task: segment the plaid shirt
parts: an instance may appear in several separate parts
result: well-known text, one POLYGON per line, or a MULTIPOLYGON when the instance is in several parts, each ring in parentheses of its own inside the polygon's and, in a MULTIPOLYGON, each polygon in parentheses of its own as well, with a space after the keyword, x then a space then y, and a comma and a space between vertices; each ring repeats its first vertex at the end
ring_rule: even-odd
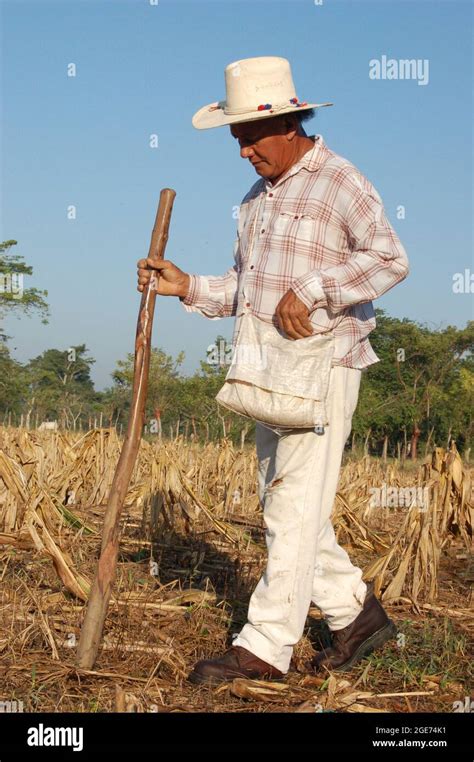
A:
POLYGON ((278 327, 275 310, 282 297, 291 288, 310 310, 309 317, 314 333, 335 332, 335 351, 332 364, 361 369, 379 361, 367 337, 376 325, 372 301, 408 276, 408 261, 404 248, 386 216, 381 198, 374 187, 354 165, 328 148, 321 135, 311 136, 314 146, 275 183, 260 177, 242 200, 239 212, 237 237, 234 244, 234 265, 222 276, 190 275, 188 294, 180 299, 186 310, 198 312, 211 319, 236 315, 234 342, 238 333, 240 315, 249 312, 278 327))

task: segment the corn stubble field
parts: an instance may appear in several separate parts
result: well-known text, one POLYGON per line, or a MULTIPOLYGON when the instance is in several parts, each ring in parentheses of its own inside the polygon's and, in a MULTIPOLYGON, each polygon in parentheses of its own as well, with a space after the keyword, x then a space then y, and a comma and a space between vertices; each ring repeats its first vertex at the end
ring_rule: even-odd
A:
POLYGON ((248 600, 266 564, 265 528, 256 490, 256 458, 254 446, 237 449, 228 440, 202 445, 181 440, 142 442, 123 512, 118 573, 97 661, 92 671, 79 670, 75 663, 76 647, 100 548, 102 519, 122 442, 114 429, 94 429, 87 433, 43 432, 3 426, 0 437, 0 701, 23 701, 23 711, 144 712, 406 712, 425 711, 450 712, 472 694, 472 647, 474 631, 472 545, 473 508, 470 471, 453 446, 448 452, 438 447, 419 466, 368 458, 345 460, 334 507, 334 522, 339 540, 375 587, 399 630, 398 638, 346 673, 317 676, 305 673, 304 663, 329 637, 318 608, 310 609, 303 637, 295 649, 291 671, 282 685, 240 679, 213 689, 188 684, 186 677, 196 660, 222 653, 245 622, 248 600), (411 505, 373 507, 373 488, 418 487, 409 494, 428 497, 423 506, 414 496, 411 505))

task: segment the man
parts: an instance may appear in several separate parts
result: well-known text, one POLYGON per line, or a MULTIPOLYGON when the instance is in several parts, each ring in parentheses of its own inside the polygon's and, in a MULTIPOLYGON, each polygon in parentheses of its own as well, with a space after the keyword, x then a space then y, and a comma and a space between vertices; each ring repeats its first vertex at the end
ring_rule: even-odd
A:
MULTIPOLYGON (((397 633, 395 627, 336 539, 330 519, 343 452, 357 402, 362 369, 378 361, 367 336, 376 327, 372 301, 407 276, 408 264, 405 251, 386 216, 378 192, 353 164, 327 148, 321 135, 307 136, 301 123, 323 105, 297 101, 288 60, 275 57, 243 59, 226 67, 226 100, 203 107, 192 118, 197 129, 227 125, 240 146, 240 156, 251 163, 260 177, 241 202, 233 266, 222 276, 188 275, 167 260, 153 266, 160 274, 156 287, 159 294, 179 296, 185 310, 198 312, 212 319, 236 315, 235 337, 241 316, 248 311, 280 328, 294 343, 315 333, 334 332, 335 342, 327 401, 329 423, 322 435, 315 429, 280 430, 256 423, 259 493, 264 512, 268 556, 266 569, 250 600, 247 622, 224 655, 197 662, 189 680, 213 686, 238 676, 281 681, 289 668, 293 648, 302 635, 311 600, 321 609, 332 633, 332 646, 316 654, 309 667, 317 672, 348 669, 397 633)), ((139 289, 150 279, 152 261, 139 260, 139 289)))

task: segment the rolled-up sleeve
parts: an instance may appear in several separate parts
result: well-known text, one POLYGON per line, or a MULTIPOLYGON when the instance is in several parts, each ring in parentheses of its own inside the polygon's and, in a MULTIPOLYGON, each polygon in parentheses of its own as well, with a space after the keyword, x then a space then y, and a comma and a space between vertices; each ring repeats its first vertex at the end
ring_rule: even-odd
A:
POLYGON ((291 288, 310 310, 316 307, 328 307, 335 313, 352 305, 368 302, 380 296, 405 278, 409 272, 408 259, 404 248, 386 215, 381 198, 373 186, 366 179, 363 183, 356 176, 351 176, 349 184, 352 199, 344 214, 345 228, 351 250, 351 254, 344 263, 325 269, 310 271, 297 279, 291 284, 291 288))

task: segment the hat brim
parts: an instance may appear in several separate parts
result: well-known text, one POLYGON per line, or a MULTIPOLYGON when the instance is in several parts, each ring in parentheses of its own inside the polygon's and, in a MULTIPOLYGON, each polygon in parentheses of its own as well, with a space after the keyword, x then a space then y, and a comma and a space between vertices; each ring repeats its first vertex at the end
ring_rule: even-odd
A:
POLYGON ((289 106, 274 112, 270 110, 255 111, 247 112, 243 114, 229 115, 224 112, 225 101, 221 101, 208 104, 197 111, 192 118, 192 124, 197 129, 208 129, 228 125, 258 120, 277 116, 287 113, 292 113, 334 105, 332 103, 313 104, 309 103, 302 107, 289 106))

